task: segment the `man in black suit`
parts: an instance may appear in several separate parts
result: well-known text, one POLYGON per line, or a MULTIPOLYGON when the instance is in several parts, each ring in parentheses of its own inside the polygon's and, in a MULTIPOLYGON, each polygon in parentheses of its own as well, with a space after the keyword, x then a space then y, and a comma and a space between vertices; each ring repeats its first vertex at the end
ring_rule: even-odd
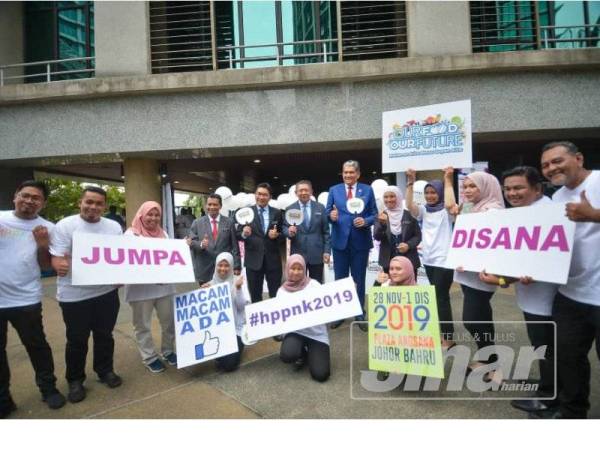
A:
POLYGON ((291 254, 301 254, 305 260, 309 277, 323 284, 323 276, 324 264, 329 263, 330 255, 330 241, 329 224, 324 206, 310 199, 313 193, 312 183, 307 180, 297 181, 295 192, 299 201, 292 204, 285 210, 296 209, 301 210, 303 214, 303 222, 297 226, 291 225, 284 220, 283 234, 291 240, 291 254))
POLYGON ((252 303, 262 300, 263 281, 266 276, 270 299, 275 297, 278 289, 281 285, 282 271, 280 244, 284 239, 281 233, 282 225, 282 216, 281 211, 268 205, 272 195, 271 186, 267 183, 259 183, 255 191, 256 206, 252 206, 255 216, 252 223, 243 227, 239 226, 237 231, 238 239, 243 240, 244 244, 246 275, 252 303))
POLYGON ((237 276, 241 271, 241 264, 234 220, 220 214, 222 203, 221 195, 216 194, 210 194, 207 199, 206 208, 208 214, 200 217, 193 222, 186 240, 191 249, 196 280, 201 285, 211 280, 214 272, 216 257, 223 252, 230 252, 234 259, 234 271, 237 276))

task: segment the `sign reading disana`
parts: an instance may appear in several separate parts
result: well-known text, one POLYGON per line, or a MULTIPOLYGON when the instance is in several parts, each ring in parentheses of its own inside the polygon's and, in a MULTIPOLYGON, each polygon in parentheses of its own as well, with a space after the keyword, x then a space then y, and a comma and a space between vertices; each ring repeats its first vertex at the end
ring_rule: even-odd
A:
POLYGON ((564 213, 565 207, 564 203, 548 203, 541 205, 503 210, 492 210, 482 213, 458 215, 445 265, 450 268, 462 267, 464 270, 478 272, 484 270, 488 273, 514 277, 528 276, 538 281, 563 284, 567 281, 572 252, 575 223, 569 220, 564 213))

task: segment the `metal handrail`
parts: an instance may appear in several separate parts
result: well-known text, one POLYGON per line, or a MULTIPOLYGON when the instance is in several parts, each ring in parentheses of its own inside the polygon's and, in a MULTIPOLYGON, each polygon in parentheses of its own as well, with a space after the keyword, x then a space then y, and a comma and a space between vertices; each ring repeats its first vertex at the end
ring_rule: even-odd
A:
POLYGON ((549 43, 585 43, 589 41, 596 41, 600 40, 600 37, 573 37, 573 30, 600 29, 600 24, 582 24, 580 25, 549 25, 539 26, 541 33, 542 31, 543 36, 542 40, 544 44, 544 49, 550 49, 549 43), (549 37, 549 31, 555 31, 557 30, 566 30, 562 33, 569 33, 569 37, 549 37))
POLYGON ((0 66, 0 86, 4 86, 4 81, 12 79, 25 79, 45 76, 48 83, 52 81, 52 76, 57 75, 80 73, 90 73, 95 72, 95 68, 87 69, 82 69, 54 71, 51 70, 52 65, 61 64, 72 62, 80 62, 95 61, 95 57, 83 57, 81 58, 71 58, 55 60, 50 60, 21 63, 4 65, 0 66), (21 68, 35 66, 42 66, 45 65, 46 71, 34 74, 6 76, 5 71, 11 69, 21 68))

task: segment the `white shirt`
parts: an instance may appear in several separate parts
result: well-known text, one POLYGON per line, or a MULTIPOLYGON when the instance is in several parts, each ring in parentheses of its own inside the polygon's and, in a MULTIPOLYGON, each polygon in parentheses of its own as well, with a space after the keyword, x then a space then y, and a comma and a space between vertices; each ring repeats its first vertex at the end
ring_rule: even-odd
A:
MULTIPOLYGON (((294 331, 292 332, 303 336, 323 343, 329 346, 329 338, 326 324, 322 324, 314 326, 294 331)), ((318 281, 311 279, 309 283, 305 288, 306 289, 322 286, 318 281)), ((279 288, 276 295, 277 297, 281 297, 285 302, 285 296, 290 293, 280 288, 279 288)))
MULTIPOLYGON (((600 223, 586 222, 576 222, 572 257, 567 284, 559 288, 559 292, 570 299, 583 303, 600 306, 600 258, 598 254, 600 250, 600 223)), ((600 209, 600 171, 592 171, 584 181, 574 189, 568 189, 565 185, 555 193, 552 198, 554 202, 581 202, 580 193, 585 189, 586 197, 594 209, 600 209)))
MULTIPOLYGON (((72 255, 72 238, 75 231, 89 233, 115 235, 121 235, 122 231, 121 226, 116 222, 110 219, 102 218, 98 222, 90 223, 82 219, 80 215, 74 215, 65 218, 58 222, 51 234, 50 251, 51 255, 56 256, 72 255)), ((72 286, 71 269, 65 277, 57 277, 57 300, 61 302, 74 302, 97 297, 116 289, 115 285, 72 286)))
POLYGON ((445 267, 446 256, 450 245, 452 233, 452 217, 445 208, 436 212, 427 212, 425 206, 421 205, 418 208, 418 214, 417 219, 423 222, 421 227, 422 233, 421 249, 422 253, 421 258, 421 262, 425 265, 439 267, 445 267))
MULTIPOLYGON (((133 285, 125 285, 124 290, 124 298, 127 302, 148 300, 160 298, 175 294, 176 290, 175 286, 170 284, 135 284, 133 285)), ((132 237, 134 234, 132 230, 128 229, 124 234, 132 237)), ((169 238, 165 231, 165 238, 169 238)))
MULTIPOLYGON (((515 287, 517 302, 521 310, 528 313, 537 315, 550 317, 552 313, 553 302, 559 286, 556 284, 544 282, 537 282, 527 285, 517 282, 515 287)), ((529 206, 537 206, 552 202, 548 197, 544 196, 529 206)))
POLYGON ((54 228, 54 224, 40 217, 30 220, 21 219, 14 215, 14 211, 0 211, 0 262, 0 309, 26 306, 40 303, 42 295, 41 273, 37 258, 37 245, 32 233, 33 228, 39 225, 46 226, 49 232, 54 228))

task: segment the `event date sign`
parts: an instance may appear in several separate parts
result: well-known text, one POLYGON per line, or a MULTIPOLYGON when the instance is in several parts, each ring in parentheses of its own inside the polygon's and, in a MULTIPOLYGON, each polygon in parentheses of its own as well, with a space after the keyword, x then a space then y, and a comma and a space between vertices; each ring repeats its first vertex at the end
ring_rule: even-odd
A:
POLYGON ((372 287, 368 296, 369 318, 369 369, 380 371, 440 378, 444 377, 438 313, 434 286, 411 286, 385 287, 372 287))

